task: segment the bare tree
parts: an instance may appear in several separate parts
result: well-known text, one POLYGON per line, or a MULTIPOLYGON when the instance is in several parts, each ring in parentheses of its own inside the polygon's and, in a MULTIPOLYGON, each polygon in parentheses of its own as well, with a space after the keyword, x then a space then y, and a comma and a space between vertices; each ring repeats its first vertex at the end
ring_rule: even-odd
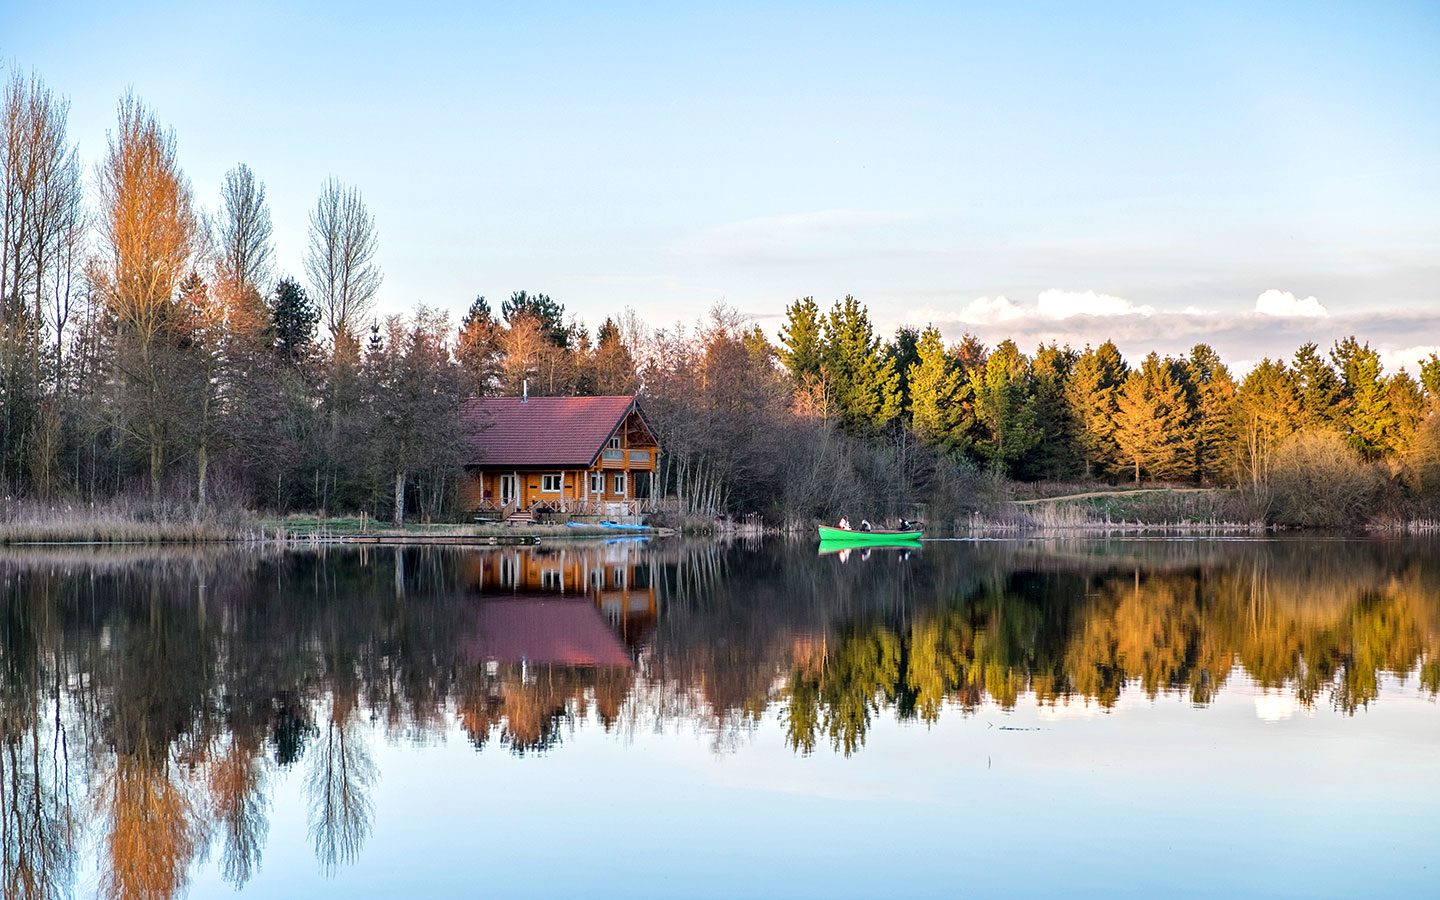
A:
POLYGON ((375 220, 369 213, 358 189, 331 178, 325 183, 315 209, 311 214, 309 244, 305 259, 305 268, 316 300, 325 315, 326 324, 339 351, 342 347, 359 350, 355 329, 371 307, 382 280, 382 274, 374 259, 378 244, 375 220))
POLYGON ((120 421, 122 431, 145 448, 148 455, 152 493, 158 495, 167 448, 169 417, 163 377, 164 334, 175 323, 177 286, 188 273, 200 247, 200 227, 192 206, 190 185, 178 167, 173 131, 162 129, 153 114, 131 93, 119 105, 117 130, 109 136, 107 151, 96 172, 100 202, 99 223, 103 244, 102 253, 91 268, 91 279, 119 326, 119 338, 124 346, 120 364, 122 380, 128 382, 130 408, 120 421))
POLYGON ((221 190, 222 204, 217 223, 219 243, 216 262, 216 285, 226 307, 232 329, 242 334, 258 334, 266 324, 266 310, 264 298, 268 291, 271 266, 273 229, 264 184, 258 181, 248 166, 241 164, 225 174, 221 190))
POLYGON ((0 258, 0 333, 5 361, 0 405, 4 410, 3 432, 0 436, 0 458, 8 462, 22 444, 28 444, 32 476, 39 469, 40 480, 48 485, 54 443, 37 434, 44 409, 42 365, 47 345, 44 338, 49 284, 61 276, 58 270, 75 261, 64 252, 80 216, 83 194, 77 153, 66 139, 68 103, 48 89, 37 75, 26 79, 16 72, 0 94, 0 258))

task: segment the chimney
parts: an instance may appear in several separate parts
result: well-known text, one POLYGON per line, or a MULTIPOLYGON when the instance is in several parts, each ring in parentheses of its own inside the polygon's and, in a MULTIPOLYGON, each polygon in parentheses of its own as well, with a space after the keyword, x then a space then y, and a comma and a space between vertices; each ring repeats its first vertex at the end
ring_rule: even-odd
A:
POLYGON ((528 377, 522 381, 522 403, 528 403, 528 377))

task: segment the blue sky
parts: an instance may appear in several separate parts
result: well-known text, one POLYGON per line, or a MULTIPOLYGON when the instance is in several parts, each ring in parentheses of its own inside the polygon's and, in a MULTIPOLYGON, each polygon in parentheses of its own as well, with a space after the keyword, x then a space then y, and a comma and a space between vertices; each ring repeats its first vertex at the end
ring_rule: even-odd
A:
POLYGON ((176 131, 182 162, 202 203, 214 208, 222 173, 243 160, 268 184, 281 268, 300 274, 307 212, 327 175, 358 185, 379 222, 384 311, 424 302, 460 312, 477 292, 496 300, 517 289, 548 292, 591 325, 629 305, 653 325, 692 320, 721 299, 774 330, 782 307, 797 296, 860 296, 885 328, 935 321, 947 335, 1088 341, 1115 334, 1126 352, 1181 350, 1205 338, 1238 363, 1356 330, 1403 361, 1440 340, 1440 8, 1433 4, 1195 4, 865 5, 271 4, 196 6, 47 2, 0 8, 0 55, 72 98, 71 128, 88 163, 100 155, 118 98, 130 86, 176 131))

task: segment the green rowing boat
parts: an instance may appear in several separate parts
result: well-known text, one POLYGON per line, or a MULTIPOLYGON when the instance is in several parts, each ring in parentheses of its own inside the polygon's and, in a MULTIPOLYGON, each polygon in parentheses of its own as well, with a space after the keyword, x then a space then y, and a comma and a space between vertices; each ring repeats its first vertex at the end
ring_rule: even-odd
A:
POLYGON ((919 530, 901 531, 882 530, 862 531, 843 529, 837 527, 820 525, 819 536, 822 542, 828 544, 867 545, 877 545, 916 542, 920 540, 923 532, 919 530))

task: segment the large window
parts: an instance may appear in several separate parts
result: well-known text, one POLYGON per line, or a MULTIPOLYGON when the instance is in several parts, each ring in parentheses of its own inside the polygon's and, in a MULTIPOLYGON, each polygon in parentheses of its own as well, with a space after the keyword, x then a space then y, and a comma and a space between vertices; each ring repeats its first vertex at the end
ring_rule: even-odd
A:
POLYGON ((621 438, 618 436, 614 436, 609 439, 608 446, 611 449, 617 449, 621 448, 621 438))
POLYGON ((589 475, 589 492, 593 495, 600 495, 604 493, 604 473, 594 472, 589 475))
POLYGON ((614 487, 614 494, 620 496, 625 496, 626 492, 626 473, 614 473, 613 485, 614 487))
POLYGON ((563 479, 563 475, 559 473, 543 474, 541 480, 541 492, 558 493, 562 490, 563 479))

